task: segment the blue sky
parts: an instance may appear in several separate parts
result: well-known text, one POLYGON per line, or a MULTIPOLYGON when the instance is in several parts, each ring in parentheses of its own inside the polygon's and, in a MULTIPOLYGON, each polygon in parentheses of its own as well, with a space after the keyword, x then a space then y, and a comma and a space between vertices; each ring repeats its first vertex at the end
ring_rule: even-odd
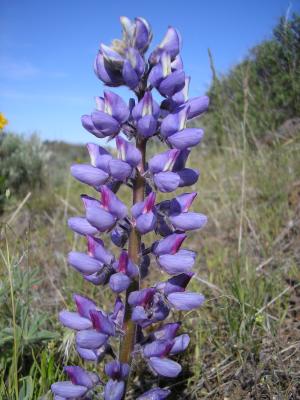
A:
POLYGON ((100 43, 110 43, 111 39, 120 36, 119 15, 126 15, 131 18, 142 15, 151 23, 154 33, 154 44, 159 43, 169 24, 179 29, 183 37, 183 49, 182 53, 186 72, 192 76, 190 95, 196 95, 204 93, 209 84, 211 76, 207 54, 207 48, 211 49, 218 72, 224 72, 243 58, 249 48, 269 36, 280 15, 286 14, 290 4, 291 11, 299 10, 299 0, 295 0, 291 3, 287 0, 195 0, 174 0, 169 2, 161 0, 116 0, 112 1, 92 0, 53 0, 49 1, 33 0, 1 0, 0 31, 0 109, 9 120, 9 129, 19 133, 29 134, 36 130, 43 139, 62 140, 78 143, 82 143, 90 139, 90 135, 81 127, 80 115, 91 112, 94 106, 93 97, 102 93, 103 86, 93 73, 92 65, 100 43))

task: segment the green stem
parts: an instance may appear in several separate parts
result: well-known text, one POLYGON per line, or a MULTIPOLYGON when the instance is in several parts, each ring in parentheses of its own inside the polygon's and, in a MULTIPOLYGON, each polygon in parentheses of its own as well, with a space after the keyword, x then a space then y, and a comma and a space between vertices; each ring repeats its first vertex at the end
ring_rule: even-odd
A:
MULTIPOLYGON (((123 329, 125 333, 121 343, 119 356, 120 362, 131 365, 132 353, 136 340, 137 330, 136 326, 131 319, 131 308, 128 302, 128 298, 131 292, 134 291, 139 290, 140 286, 139 277, 133 280, 126 292, 125 312, 123 329)), ((136 145, 142 155, 142 165, 140 171, 138 172, 133 184, 133 204, 144 200, 145 185, 145 181, 142 175, 145 167, 146 149, 146 140, 137 141, 136 145)), ((136 265, 140 265, 141 236, 139 232, 134 228, 132 228, 129 238, 129 242, 128 253, 129 257, 136 265)), ((125 389, 123 398, 125 398, 126 389, 125 389)))

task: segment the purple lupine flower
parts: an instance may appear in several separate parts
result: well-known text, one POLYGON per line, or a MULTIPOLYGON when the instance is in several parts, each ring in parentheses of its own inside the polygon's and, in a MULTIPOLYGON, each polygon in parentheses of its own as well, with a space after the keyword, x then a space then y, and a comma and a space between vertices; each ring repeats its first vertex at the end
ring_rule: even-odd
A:
POLYGON ((171 391, 167 389, 163 389, 156 387, 158 388, 155 388, 151 389, 143 394, 136 399, 138 400, 162 400, 167 398, 171 393, 171 391))
POLYGON ((139 51, 134 48, 129 47, 126 52, 122 70, 122 76, 125 83, 130 89, 136 89, 139 84, 140 79, 143 75, 145 70, 145 64, 144 60, 139 51))
POLYGON ((134 22, 129 19, 129 18, 122 16, 120 19, 123 29, 123 39, 128 45, 133 47, 137 49, 142 55, 146 52, 152 39, 152 33, 151 28, 148 22, 143 18, 139 17, 135 18, 134 22))
POLYGON ((190 106, 189 106, 179 108, 176 112, 169 113, 163 120, 161 126, 161 133, 164 138, 166 138, 167 142, 173 147, 181 150, 195 146, 201 142, 204 132, 202 129, 194 128, 186 128, 186 123, 188 118, 189 110, 190 106))
POLYGON ((185 351, 189 344, 190 340, 189 336, 187 334, 183 334, 176 337, 175 336, 177 330, 172 327, 167 326, 160 329, 158 336, 164 337, 159 339, 155 339, 151 342, 144 345, 142 349, 143 355, 147 361, 149 365, 154 371, 160 375, 168 377, 173 377, 178 375, 181 370, 181 366, 168 358, 167 356, 175 355, 181 352, 185 351))
POLYGON ((97 228, 93 226, 87 221, 85 217, 72 217, 68 219, 68 224, 69 228, 73 230, 75 232, 81 235, 94 235, 98 233, 98 232, 97 228))
POLYGON ((158 190, 164 193, 174 191, 178 187, 190 186, 196 183, 200 173, 194 169, 186 168, 185 166, 190 150, 184 149, 185 150, 172 149, 152 157, 149 161, 149 170, 153 177, 153 181, 158 190))
POLYGON ((83 202, 86 210, 86 218, 90 224, 97 228, 100 232, 104 232, 111 229, 114 226, 118 219, 124 218, 127 214, 127 208, 124 203, 120 201, 117 197, 107 186, 103 185, 100 189, 102 198, 101 202, 93 198, 86 195, 81 196, 83 202))
POLYGON ((175 309, 183 311, 189 311, 193 309, 197 308, 202 305, 205 299, 203 295, 201 294, 196 293, 192 292, 175 292, 168 295, 167 298, 169 302, 175 309))
POLYGON ((162 41, 158 46, 157 49, 154 50, 150 56, 150 62, 153 63, 157 63, 158 58, 161 57, 162 52, 168 52, 173 61, 178 55, 181 49, 182 41, 181 36, 177 29, 173 27, 169 27, 162 41))
POLYGON ((105 371, 106 375, 110 378, 105 387, 104 394, 104 400, 121 400, 123 397, 125 386, 124 380, 128 377, 130 370, 130 366, 126 363, 122 363, 118 361, 111 361, 105 365, 105 371))
MULTIPOLYGON (((166 377, 178 377, 182 366, 170 358, 184 351, 190 342, 190 337, 185 333, 179 333, 181 322, 165 321, 174 310, 189 311, 203 305, 204 295, 188 291, 187 286, 194 274, 192 270, 196 255, 193 251, 180 248, 189 231, 202 228, 207 220, 205 215, 189 210, 197 193, 183 193, 155 205, 156 192, 169 193, 179 188, 194 185, 199 178, 199 171, 188 167, 187 161, 192 148, 201 142, 203 130, 199 128, 189 128, 187 122, 194 117, 201 116, 207 109, 209 102, 207 96, 188 98, 190 78, 186 76, 181 55, 181 36, 175 28, 169 27, 165 36, 149 57, 145 54, 152 39, 152 33, 149 23, 139 16, 132 21, 126 17, 121 17, 122 38, 113 40, 111 45, 101 44, 94 65, 95 74, 106 86, 113 87, 124 85, 133 91, 137 99, 130 99, 128 104, 119 95, 106 90, 103 96, 96 96, 96 109, 89 115, 82 116, 82 126, 97 138, 116 139, 117 157, 98 144, 88 143, 87 147, 90 157, 90 164, 76 164, 71 167, 71 174, 79 181, 90 186, 100 193, 100 198, 85 195, 81 196, 85 210, 85 216, 72 217, 67 221, 70 228, 87 239, 87 252, 71 251, 68 256, 68 262, 87 281, 95 285, 107 285, 116 296, 113 310, 106 312, 88 298, 80 295, 74 295, 77 311, 62 310, 58 317, 63 325, 76 331, 76 350, 85 361, 99 362, 110 355, 114 360, 105 364, 105 372, 108 378, 103 391, 104 400, 122 400, 126 395, 126 386, 131 366, 131 360, 137 352, 141 353, 154 374, 166 377), (150 257, 155 257, 160 269, 172 276, 165 281, 155 282, 149 287, 140 288, 140 281, 146 277, 151 266, 150 257), (146 160, 146 146, 153 136, 167 144, 169 149, 146 160), (133 193, 133 202, 130 216, 126 205, 116 195, 122 185, 129 187, 133 193), (118 259, 105 246, 99 234, 109 233, 112 244, 122 249, 118 259), (164 238, 155 240, 153 244, 143 243, 143 235, 153 231, 164 238), (165 98, 160 105, 154 100, 153 87, 165 98), (120 342, 120 360, 113 351, 115 338, 120 342), (159 322, 163 324, 147 333, 141 330, 159 322), (133 323, 140 327, 136 336, 133 323)), ((70 381, 53 383, 52 390, 57 400, 78 399, 90 399, 96 386, 101 383, 99 377, 78 367, 66 367, 65 372, 69 375, 70 381)), ((163 400, 170 394, 170 390, 154 387, 139 397, 140 400, 163 400)))
POLYGON ((97 374, 86 371, 78 366, 68 366, 64 368, 64 370, 70 378, 70 381, 57 382, 51 385, 51 389, 56 398, 63 399, 82 399, 88 392, 90 390, 101 383, 100 379, 97 374))
POLYGON ((121 255, 120 255, 118 263, 114 266, 116 272, 110 277, 109 284, 114 293, 119 293, 127 289, 131 282, 134 277, 138 275, 138 267, 130 260, 126 251, 122 251, 121 255))
POLYGON ((180 153, 180 151, 176 149, 172 149, 154 156, 150 159, 148 164, 149 170, 153 176, 153 181, 158 190, 162 192, 170 192, 175 190, 179 186, 180 182, 180 176, 176 173, 172 171, 176 160, 180 153))
POLYGON ((134 224, 139 232, 142 234, 145 234, 152 231, 156 224, 156 216, 154 206, 156 196, 155 192, 151 192, 143 202, 139 202, 134 204, 134 205, 131 209, 132 215, 134 219, 134 224))
POLYGON ((83 127, 96 136, 101 138, 118 134, 121 128, 123 123, 125 123, 129 116, 129 111, 128 107, 122 98, 116 94, 108 91, 104 93, 104 98, 98 98, 97 105, 97 109, 89 116, 85 115, 82 117, 82 121, 83 127))
POLYGON ((132 112, 132 117, 136 124, 137 132, 140 136, 144 138, 148 138, 152 136, 156 133, 158 125, 158 119, 160 115, 160 109, 158 105, 155 100, 154 100, 150 91, 146 91, 143 97, 133 109, 132 112))
POLYGON ((90 299, 85 297, 78 294, 73 294, 73 298, 76 304, 77 312, 72 312, 64 310, 59 313, 59 319, 62 324, 70 329, 79 330, 87 329, 92 328, 92 323, 90 319, 90 310, 94 310, 97 308, 95 303, 90 299))
POLYGON ((94 71, 97 76, 102 82, 108 86, 115 87, 122 85, 124 83, 122 75, 123 57, 115 51, 104 45, 101 45, 98 53, 95 60, 94 65, 94 71))
POLYGON ((163 107, 171 112, 175 112, 179 110, 181 106, 185 105, 188 109, 187 118, 189 120, 196 117, 200 116, 206 112, 208 108, 209 104, 209 98, 206 96, 202 96, 196 97, 189 99, 188 97, 190 81, 190 77, 186 76, 185 81, 185 85, 182 90, 178 92, 170 98, 166 99, 163 103, 163 107))
POLYGON ((156 322, 164 320, 168 316, 169 312, 169 308, 165 300, 161 294, 154 288, 146 288, 139 291, 135 291, 131 292, 127 302, 133 307, 132 316, 132 320, 144 328, 156 322))
POLYGON ((83 274, 84 277, 94 283, 93 280, 97 278, 102 280, 98 284, 106 282, 110 275, 113 271, 112 264, 114 260, 114 256, 105 248, 102 240, 91 236, 87 236, 87 246, 88 250, 87 254, 73 251, 69 253, 68 257, 68 261, 71 266, 83 274))
POLYGON ((207 222, 207 218, 204 214, 192 212, 188 211, 191 205, 197 194, 195 191, 191 193, 184 193, 171 200, 160 203, 156 207, 159 211, 159 220, 158 231, 166 229, 169 234, 174 230, 179 231, 186 231, 191 230, 200 229, 205 226, 207 222))
POLYGON ((149 77, 149 84, 157 89, 161 95, 167 97, 171 97, 184 88, 185 84, 185 74, 182 69, 178 69, 178 63, 173 64, 171 60, 171 55, 167 51, 163 51, 160 56, 160 60, 151 70, 149 77))
POLYGON ((83 183, 85 183, 94 187, 97 188, 102 185, 106 182, 109 176, 107 173, 98 168, 94 167, 90 165, 79 164, 75 164, 71 166, 71 174, 78 180, 83 183))
POLYGON ((116 179, 125 182, 128 178, 132 176, 134 168, 138 166, 141 161, 141 156, 140 152, 137 148, 127 141, 120 137, 116 137, 116 142, 118 153, 118 159, 111 159, 109 162, 109 171, 111 176, 116 179))
POLYGON ((167 295, 171 293, 178 292, 183 292, 194 275, 193 271, 187 273, 182 273, 178 275, 174 276, 170 278, 166 281, 164 282, 160 282, 156 285, 156 289, 163 291, 164 294, 167 295))
POLYGON ((195 273, 187 272, 172 277, 165 282, 161 282, 156 285, 156 290, 164 294, 166 298, 168 306, 176 309, 177 310, 182 310, 189 311, 197 308, 201 306, 205 299, 203 295, 198 293, 190 292, 185 291, 187 285, 195 273))
POLYGON ((116 224, 117 218, 111 213, 107 209, 101 202, 91 197, 86 195, 82 195, 81 198, 83 202, 85 208, 87 221, 101 232, 109 230, 116 224))

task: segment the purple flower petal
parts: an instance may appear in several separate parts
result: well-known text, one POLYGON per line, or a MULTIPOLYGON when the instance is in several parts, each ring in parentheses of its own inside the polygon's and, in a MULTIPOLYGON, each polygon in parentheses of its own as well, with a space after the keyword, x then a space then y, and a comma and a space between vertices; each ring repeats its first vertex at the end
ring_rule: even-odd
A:
POLYGON ((92 324, 90 320, 86 318, 79 315, 78 313, 65 310, 64 310, 59 313, 59 319, 62 324, 66 327, 76 330, 81 330, 88 329, 92 327, 92 324))
POLYGON ((174 342, 173 340, 154 340, 153 342, 146 344, 143 348, 143 353, 144 357, 148 358, 153 357, 163 357, 169 354, 170 350, 173 348, 174 342))
POLYGON ((197 308, 202 305, 205 299, 203 295, 201 294, 196 293, 192 292, 181 292, 175 293, 177 292, 173 293, 172 293, 167 296, 168 300, 177 310, 188 311, 197 308))
POLYGON ((149 74, 148 80, 149 84, 153 87, 157 87, 161 82, 163 79, 163 72, 162 65, 160 64, 156 64, 151 70, 149 74))
POLYGON ((180 365, 176 362, 167 358, 151 357, 149 360, 149 364, 154 371, 158 374, 165 377, 177 377, 181 371, 182 369, 180 365))
POLYGON ((92 186, 97 187, 105 183, 109 176, 107 173, 98 168, 94 167, 90 165, 80 164, 76 164, 71 166, 71 172, 72 176, 81 182, 92 186))
POLYGON ((138 276, 139 272, 139 270, 138 266, 134 263, 133 263, 131 259, 128 259, 127 267, 127 271, 126 274, 131 278, 138 276))
POLYGON ((105 365, 105 374, 114 380, 123 380, 127 378, 129 374, 130 370, 130 366, 126 363, 122 363, 118 361, 115 360, 110 362, 105 365))
POLYGON ((190 212, 186 212, 178 215, 170 216, 169 218, 172 224, 175 228, 183 231, 190 230, 200 229, 205 226, 207 222, 207 218, 205 215, 198 213, 190 212))
POLYGON ((101 285, 105 285, 108 281, 111 274, 110 273, 107 269, 102 269, 102 270, 93 274, 89 275, 84 275, 83 278, 87 281, 97 286, 101 285))
POLYGON ((112 275, 109 282, 111 289, 116 293, 120 293, 128 288, 131 282, 131 280, 128 276, 121 272, 112 275))
POLYGON ((52 391, 55 395, 68 398, 79 397, 83 396, 87 391, 87 387, 79 385, 75 385, 70 381, 64 381, 60 382, 57 382, 51 385, 51 389, 52 391))
POLYGON ((159 45, 159 49, 161 49, 169 53, 172 59, 176 57, 179 53, 181 49, 182 41, 181 36, 178 30, 172 27, 169 27, 162 41, 159 45))
POLYGON ((70 217, 68 221, 68 226, 74 231, 79 234, 84 235, 94 235, 98 233, 98 230, 87 221, 86 218, 82 217, 70 217))
POLYGON ((136 227, 138 231, 142 234, 145 234, 152 231, 154 229, 156 222, 156 217, 154 213, 152 212, 148 212, 150 213, 143 214, 138 217, 136 221, 136 227))
POLYGON ((136 73, 139 78, 141 78, 145 71, 145 63, 144 59, 141 55, 139 51, 133 47, 128 47, 126 53, 126 58, 130 63, 132 67, 136 73))
POLYGON ((108 166, 109 160, 113 158, 112 157, 110 153, 102 147, 96 144, 92 143, 87 143, 87 148, 89 153, 92 166, 99 168, 104 171, 108 173, 108 166))
POLYGON ((175 355, 181 352, 185 351, 188 346, 190 342, 190 338, 188 334, 183 334, 178 336, 174 339, 174 343, 172 348, 169 354, 171 355, 175 355))
POLYGON ((143 97, 133 109, 132 112, 132 116, 135 121, 137 121, 142 118, 142 117, 151 115, 157 120, 159 116, 160 112, 160 108, 159 106, 154 100, 152 96, 151 91, 146 91, 143 97))
POLYGON ((98 359, 98 357, 96 351, 92 350, 93 349, 88 349, 82 348, 78 346, 76 347, 77 351, 81 358, 88 361, 97 361, 98 359))
POLYGON ((139 78, 136 72, 131 65, 131 63, 127 60, 125 60, 123 66, 122 74, 124 81, 126 84, 130 89, 134 89, 138 86, 139 82, 139 78))
POLYGON ((105 231, 109 230, 115 225, 116 219, 110 212, 108 212, 100 207, 91 207, 86 209, 86 216, 87 220, 101 232, 105 232, 105 231))
POLYGON ((129 116, 129 110, 127 105, 124 100, 120 96, 115 93, 109 91, 105 91, 104 94, 104 98, 106 110, 105 111, 109 113, 113 118, 119 122, 119 124, 122 124, 127 121, 127 120, 129 116))
MULTIPOLYGON (((189 87, 190 81, 190 77, 186 76, 185 81, 185 85, 183 89, 175 94, 172 98, 173 107, 175 108, 187 102, 188 98, 189 87)), ((178 68, 181 69, 183 69, 183 67, 178 68)), ((187 104, 189 104, 188 102, 187 104)))
POLYGON ((110 379, 107 383, 104 390, 104 400, 122 400, 124 391, 125 389, 125 383, 122 381, 118 381, 112 380, 110 379))
POLYGON ((172 149, 156 155, 151 158, 148 163, 149 169, 153 174, 158 173, 162 171, 166 171, 171 170, 176 160, 180 153, 180 151, 176 149, 172 149))
POLYGON ((182 233, 180 234, 174 233, 159 241, 155 243, 154 247, 153 252, 156 256, 159 256, 165 254, 175 254, 179 249, 182 243, 186 238, 187 237, 186 235, 182 233))
MULTIPOLYGON (((184 71, 180 70, 174 72, 169 75, 164 79, 162 81, 159 85, 158 89, 159 91, 163 96, 170 97, 172 96, 179 91, 182 90, 185 84, 185 76, 184 71)), ((96 124, 95 123, 96 128, 98 128, 96 124)))
POLYGON ((104 112, 100 111, 96 111, 91 114, 92 121, 97 130, 98 130, 105 136, 109 136, 114 135, 118 133, 120 129, 120 125, 118 121, 110 115, 104 112))
POLYGON ((101 188, 102 202, 103 206, 110 211, 110 213, 114 215, 116 218, 121 219, 125 217, 128 213, 127 207, 125 205, 107 186, 103 185, 101 188))
POLYGON ((127 162, 130 166, 134 168, 138 166, 140 164, 142 157, 140 151, 131 143, 118 136, 116 139, 116 143, 118 151, 118 158, 122 160, 127 162))
POLYGON ((139 134, 140 135, 145 138, 149 138, 150 137, 156 132, 157 128, 157 120, 151 115, 145 115, 145 116, 139 119, 137 125, 137 130, 139 134))
POLYGON ((116 66, 117 64, 121 66, 122 65, 124 60, 123 58, 120 54, 110 47, 104 44, 101 44, 100 47, 102 53, 104 57, 104 59, 113 64, 114 62, 116 66))
POLYGON ((131 292, 128 298, 128 302, 131 306, 144 305, 148 303, 153 297, 156 291, 155 288, 145 288, 138 291, 135 291, 131 292))
POLYGON ((178 113, 170 113, 164 118, 161 124, 161 128, 160 131, 163 137, 166 138, 175 133, 179 130, 179 117, 178 113))
POLYGON ((195 257, 193 252, 188 252, 180 249, 177 253, 173 254, 166 254, 159 256, 157 260, 159 264, 167 273, 172 275, 189 272, 192 269, 195 262, 195 257))
POLYGON ((163 282, 163 286, 159 287, 160 285, 161 284, 157 285, 157 289, 163 289, 164 294, 167 295, 171 293, 178 292, 183 292, 190 281, 194 274, 193 272, 189 272, 187 273, 183 273, 173 277, 169 279, 165 282, 163 282))
POLYGON ((133 309, 131 317, 132 321, 138 324, 142 324, 145 320, 148 320, 148 315, 145 310, 142 306, 137 306, 133 309))
POLYGON ((102 269, 103 265, 100 261, 92 257, 91 257, 84 253, 76 252, 70 252, 68 255, 68 263, 74 268, 82 273, 87 275, 92 274, 102 269))
POLYGON ((134 46, 142 53, 146 52, 151 41, 152 37, 151 28, 148 22, 144 19, 140 17, 138 17, 134 19, 136 23, 135 26, 135 31, 134 46))
POLYGON ((73 294, 73 300, 75 301, 78 313, 82 316, 89 319, 90 317, 90 310, 93 310, 97 308, 95 302, 90 299, 86 297, 82 296, 78 294, 73 294))
POLYGON ((67 366, 63 368, 66 373, 67 373, 73 384, 78 385, 84 386, 90 389, 94 386, 94 383, 89 375, 87 371, 86 371, 82 368, 78 366, 67 366))
POLYGON ((124 182, 131 176, 132 172, 132 168, 127 162, 117 159, 111 159, 109 163, 109 169, 110 175, 116 179, 121 181, 124 182))
POLYGON ((104 315, 102 311, 94 310, 90 310, 90 316, 94 329, 95 329, 101 333, 111 336, 115 336, 115 325, 111 319, 111 318, 105 315, 104 315))
POLYGON ((76 343, 78 347, 89 349, 96 349, 102 346, 107 341, 108 337, 108 336, 102 333, 100 333, 95 330, 82 330, 76 333, 76 343))
POLYGON ((173 339, 181 325, 180 321, 175 323, 169 323, 164 325, 158 329, 153 333, 153 336, 158 340, 173 339))
POLYGON ((178 187, 180 182, 180 178, 178 174, 173 172, 167 171, 165 172, 161 172, 154 175, 154 182, 156 186, 159 191, 164 193, 173 191, 178 187))
POLYGON ((90 115, 83 115, 81 118, 81 122, 83 127, 89 132, 93 134, 97 137, 100 138, 104 138, 105 136, 102 132, 97 129, 96 128, 94 124, 90 115))
POLYGON ((103 81, 106 85, 110 86, 115 87, 119 86, 123 84, 122 75, 111 68, 110 69, 109 63, 105 60, 103 55, 101 51, 100 51, 96 57, 94 65, 94 69, 95 73, 99 79, 103 81))
POLYGON ((209 104, 209 97, 205 96, 200 96, 202 97, 196 97, 189 100, 188 100, 187 104, 189 105, 188 119, 191 119, 198 116, 207 111, 209 104))
POLYGON ((143 394, 136 399, 139 400, 162 400, 167 398, 171 393, 171 391, 166 389, 157 388, 153 388, 143 394))
POLYGON ((177 172, 178 176, 180 177, 179 186, 180 187, 190 186, 196 183, 199 177, 199 171, 195 169, 185 168, 177 172))
POLYGON ((102 240, 91 236, 87 236, 88 246, 88 250, 91 255, 100 261, 105 264, 110 265, 114 259, 114 258, 113 254, 104 247, 104 244, 102 240))
POLYGON ((186 128, 181 131, 174 134, 168 137, 168 140, 171 145, 178 149, 183 150, 183 149, 195 146, 200 143, 203 137, 204 133, 205 132, 201 129, 195 128, 186 128))
POLYGON ((171 213, 172 214, 186 213, 189 209, 194 200, 197 195, 197 192, 194 192, 190 193, 185 193, 181 194, 172 200, 170 205, 171 213))

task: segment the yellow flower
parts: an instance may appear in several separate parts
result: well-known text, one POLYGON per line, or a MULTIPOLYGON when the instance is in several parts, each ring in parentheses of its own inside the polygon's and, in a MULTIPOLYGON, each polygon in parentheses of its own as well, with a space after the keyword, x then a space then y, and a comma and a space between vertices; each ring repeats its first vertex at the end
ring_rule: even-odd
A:
POLYGON ((8 121, 3 114, 4 113, 0 113, 0 130, 2 130, 8 123, 8 121))

